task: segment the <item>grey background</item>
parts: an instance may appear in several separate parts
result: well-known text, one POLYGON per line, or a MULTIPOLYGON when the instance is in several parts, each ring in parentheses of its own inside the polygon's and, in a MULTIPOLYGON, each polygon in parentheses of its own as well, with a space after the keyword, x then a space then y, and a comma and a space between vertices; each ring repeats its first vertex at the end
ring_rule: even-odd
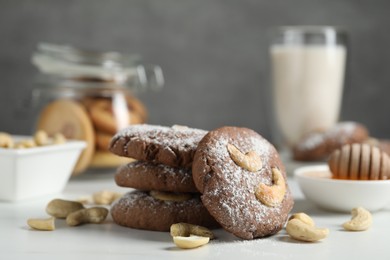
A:
POLYGON ((208 129, 226 125, 245 126, 256 130, 268 138, 273 138, 267 102, 270 98, 266 91, 269 87, 267 46, 268 42, 267 31, 276 25, 336 25, 345 27, 350 33, 350 52, 346 86, 341 119, 362 122, 368 126, 373 136, 390 138, 389 103, 390 64, 389 1, 321 0, 268 1, 262 0, 193 0, 163 0, 105 1, 101 0, 75 1, 11 1, 0 1, 0 130, 20 134, 26 134, 32 132, 33 113, 19 105, 33 87, 37 71, 30 62, 31 54, 39 41, 63 43, 100 50, 111 50, 141 54, 145 63, 159 64, 164 70, 166 85, 162 91, 141 93, 140 97, 150 110, 150 123, 166 125, 179 124, 208 129))

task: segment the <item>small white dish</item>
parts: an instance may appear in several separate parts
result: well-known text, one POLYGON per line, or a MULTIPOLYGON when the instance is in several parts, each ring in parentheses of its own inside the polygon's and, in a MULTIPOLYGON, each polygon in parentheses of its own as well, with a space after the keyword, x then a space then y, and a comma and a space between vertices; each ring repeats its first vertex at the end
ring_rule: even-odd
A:
MULTIPOLYGON (((70 178, 74 167, 82 151, 86 146, 85 141, 67 141, 66 143, 22 149, 8 149, 0 148, 0 163, 1 167, 0 178, 0 200, 7 201, 19 201, 56 193, 62 191, 70 178)), ((21 138, 30 139, 33 137, 27 137, 13 136, 16 141, 21 138)))
POLYGON ((375 211, 385 208, 390 202, 390 180, 375 180, 371 181, 349 180, 339 180, 330 178, 332 175, 327 165, 318 165, 314 166, 306 166, 298 168, 294 171, 294 176, 302 192, 307 199, 323 209, 342 212, 349 212, 356 207, 361 206, 370 211, 375 211))

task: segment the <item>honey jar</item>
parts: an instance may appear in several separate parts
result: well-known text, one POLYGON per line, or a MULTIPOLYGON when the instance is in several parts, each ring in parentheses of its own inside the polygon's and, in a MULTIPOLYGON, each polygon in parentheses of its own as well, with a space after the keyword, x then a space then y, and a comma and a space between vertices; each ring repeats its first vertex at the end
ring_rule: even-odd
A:
POLYGON ((74 169, 73 176, 84 172, 90 168, 113 168, 125 163, 130 159, 116 156, 108 151, 110 140, 115 133, 131 124, 141 124, 147 122, 148 112, 144 104, 137 98, 136 93, 143 90, 158 89, 163 86, 163 76, 161 68, 155 65, 142 65, 139 57, 115 52, 97 52, 78 49, 74 47, 41 43, 32 56, 32 62, 40 71, 37 86, 33 89, 32 96, 34 103, 39 103, 39 110, 36 122, 35 130, 44 130, 50 135, 60 132, 68 139, 86 140, 87 146, 82 153, 74 169))

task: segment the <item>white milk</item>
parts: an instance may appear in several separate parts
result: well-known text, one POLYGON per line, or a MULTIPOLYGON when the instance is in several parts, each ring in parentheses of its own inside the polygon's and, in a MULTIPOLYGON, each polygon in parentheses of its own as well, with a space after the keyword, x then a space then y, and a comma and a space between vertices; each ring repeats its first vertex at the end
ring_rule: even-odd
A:
POLYGON ((282 137, 288 146, 294 145, 304 134, 310 131, 318 129, 327 129, 337 122, 339 115, 341 103, 345 69, 346 55, 346 49, 342 46, 322 46, 318 45, 306 46, 289 46, 275 45, 271 47, 271 52, 273 79, 274 105, 276 121, 281 132, 282 137))

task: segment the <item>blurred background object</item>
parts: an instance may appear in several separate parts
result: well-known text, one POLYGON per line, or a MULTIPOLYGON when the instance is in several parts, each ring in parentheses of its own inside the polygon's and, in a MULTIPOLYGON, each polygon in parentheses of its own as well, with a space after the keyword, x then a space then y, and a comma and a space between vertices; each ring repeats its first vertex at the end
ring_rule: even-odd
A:
POLYGON ((390 124, 387 113, 390 109, 389 94, 390 75, 387 71, 390 61, 390 52, 386 51, 390 42, 387 25, 390 21, 388 14, 390 3, 386 1, 376 1, 322 0, 316 1, 304 0, 288 1, 242 0, 188 1, 162 0, 105 1, 101 0, 69 1, 0 1, 0 130, 17 134, 32 133, 34 120, 24 99, 32 89, 37 71, 31 62, 31 56, 39 42, 66 44, 100 51, 115 51, 140 54, 146 63, 160 64, 164 73, 165 85, 162 91, 140 93, 139 97, 149 109, 149 123, 167 125, 180 124, 199 128, 210 129, 224 125, 234 125, 252 128, 269 139, 273 134, 269 123, 268 102, 269 75, 268 32, 271 27, 282 25, 329 25, 342 26, 349 32, 350 38, 349 62, 341 118, 360 122, 367 125, 373 135, 380 137, 390 137, 390 124))
POLYGON ((87 148, 83 151, 73 173, 78 174, 82 172, 89 166, 102 168, 118 166, 129 161, 118 158, 108 151, 111 138, 120 130, 131 124, 142 124, 147 122, 148 112, 142 102, 134 96, 139 90, 161 89, 163 85, 163 75, 160 67, 153 65, 141 65, 141 57, 114 52, 94 52, 69 46, 40 43, 32 56, 32 61, 41 73, 36 85, 31 93, 31 107, 35 110, 39 110, 37 118, 36 129, 43 130, 50 135, 61 133, 68 139, 84 140, 87 144, 87 148))
POLYGON ((333 127, 339 121, 344 85, 348 47, 346 43, 348 35, 345 31, 336 27, 326 26, 286 26, 275 28, 270 46, 272 84, 273 116, 276 126, 273 131, 275 135, 275 141, 281 149, 295 146, 305 136, 314 131, 326 131, 333 127), (277 139, 280 133, 280 141, 277 139))

